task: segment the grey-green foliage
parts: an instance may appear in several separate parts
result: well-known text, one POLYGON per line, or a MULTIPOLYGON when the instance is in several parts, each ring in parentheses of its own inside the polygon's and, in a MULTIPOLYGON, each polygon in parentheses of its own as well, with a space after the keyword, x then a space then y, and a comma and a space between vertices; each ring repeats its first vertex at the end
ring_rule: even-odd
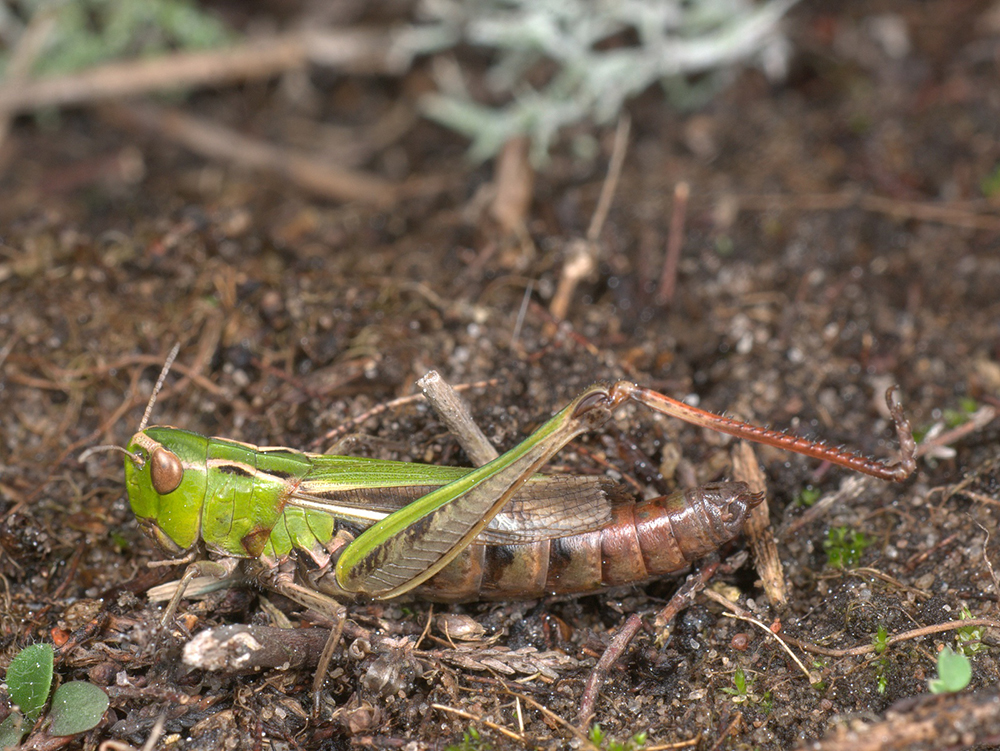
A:
MULTIPOLYGON (((618 116, 626 100, 659 81, 675 104, 683 106, 715 89, 737 64, 758 64, 776 76, 783 71, 788 47, 778 23, 795 0, 496 0, 422 0, 418 23, 395 30, 389 56, 404 70, 416 55, 440 52, 464 44, 495 50, 495 60, 488 73, 488 85, 502 105, 496 107, 472 100, 459 76, 438 76, 441 93, 424 98, 425 114, 472 139, 471 155, 479 160, 494 155, 511 136, 529 135, 535 160, 543 160, 561 127, 587 121, 603 124, 618 116), (543 60, 555 68, 544 85, 534 88, 527 79, 543 60), (693 87, 689 77, 702 76, 693 87)), ((24 14, 51 13, 55 23, 33 72, 39 74, 75 71, 115 58, 156 55, 167 50, 212 48, 224 45, 232 36, 225 26, 188 0, 23 0, 24 14)), ((9 52, 23 30, 26 19, 0 2, 0 41, 9 52)), ((0 77, 7 59, 0 53, 0 77)))
MULTIPOLYGON (((18 747, 22 738, 33 726, 44 710, 53 680, 54 650, 50 644, 34 644, 23 649, 12 659, 5 676, 6 690, 15 708, 0 725, 0 749, 18 747)), ((71 681, 60 686, 53 694, 47 718, 49 735, 58 736, 74 735, 91 729, 100 722, 109 705, 108 695, 96 685, 80 681, 71 681)))
MULTIPOLYGON (((429 35, 425 26, 423 39, 433 38, 435 49, 441 49, 443 37, 497 51, 487 80, 494 94, 509 102, 497 108, 473 101, 456 78, 446 81, 439 76, 442 93, 427 97, 423 107, 429 116, 472 139, 471 156, 481 159, 491 156, 512 136, 529 135, 532 141, 534 158, 543 158, 560 128, 583 121, 608 122, 621 111, 626 100, 659 81, 670 95, 692 91, 685 85, 686 77, 705 73, 712 84, 737 63, 756 63, 779 75, 787 57, 787 46, 778 26, 781 17, 798 0, 769 0, 761 4, 745 0, 426 0, 421 8, 437 35, 429 35), (555 64, 555 71, 541 89, 530 86, 525 77, 543 59, 555 64), (630 45, 616 41, 632 34, 637 43, 630 45)), ((400 54, 415 54, 415 38, 401 33, 398 44, 410 47, 400 54)))
MULTIPOLYGON (((146 57, 177 49, 202 49, 222 46, 231 38, 231 34, 222 23, 188 0, 26 0, 22 5, 29 14, 45 13, 53 15, 54 27, 47 37, 44 53, 38 56, 33 72, 37 74, 53 74, 77 71, 109 60, 126 57, 146 57)), ((23 28, 24 21, 0 2, 0 35, 9 48, 23 28)), ((0 58, 0 72, 6 63, 6 55, 0 58)))

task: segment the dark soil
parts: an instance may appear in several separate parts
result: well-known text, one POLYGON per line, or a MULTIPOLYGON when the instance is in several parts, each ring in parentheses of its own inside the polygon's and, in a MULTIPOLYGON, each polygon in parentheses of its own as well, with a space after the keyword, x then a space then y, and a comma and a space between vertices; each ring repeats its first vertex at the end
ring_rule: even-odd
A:
MULTIPOLYGON (((322 628, 328 622, 271 593, 241 588, 183 603, 175 623, 161 630, 162 604, 150 604, 145 593, 180 571, 145 566, 163 556, 137 527, 127 502, 118 455, 77 458, 88 445, 125 442, 135 430, 166 352, 179 340, 181 353, 153 410, 153 421, 258 444, 326 451, 329 432, 377 405, 415 392, 414 380, 434 368, 453 384, 491 382, 465 392, 479 425, 500 450, 510 448, 588 384, 622 377, 730 414, 891 459, 897 444, 882 396, 895 382, 919 436, 965 424, 973 411, 1000 405, 1000 221, 995 183, 1000 157, 1000 20, 988 1, 807 4, 793 10, 788 27, 798 52, 789 81, 778 87, 749 72, 698 114, 678 114, 653 90, 631 105, 632 140, 600 246, 599 270, 576 288, 564 326, 555 326, 547 311, 572 242, 585 236, 606 170, 614 129, 592 130, 603 148, 593 161, 581 163, 560 147, 536 180, 525 240, 506 237, 477 206, 491 169, 469 167, 457 137, 422 121, 366 166, 391 177, 445 177, 448 190, 409 198, 385 211, 319 201, 278 178, 206 162, 160 140, 117 129, 88 111, 64 112, 56 124, 19 120, 6 146, 0 199, 0 665, 33 641, 55 642, 60 680, 86 679, 107 689, 112 706, 97 730, 72 740, 31 736, 38 747, 85 746, 110 738, 141 747, 162 712, 167 720, 159 748, 446 748, 473 727, 494 748, 523 747, 487 723, 521 734, 528 748, 581 745, 572 726, 592 667, 631 612, 645 616, 644 627, 608 675, 592 718, 615 740, 647 730, 650 747, 690 740, 692 748, 786 749, 824 738, 828 748, 933 748, 998 744, 995 705, 998 700, 997 630, 985 629, 967 693, 951 699, 927 699, 940 647, 957 645, 955 629, 909 638, 878 654, 823 654, 791 646, 819 683, 813 687, 776 639, 701 594, 663 634, 652 625, 677 580, 575 599, 432 607, 420 602, 357 606, 313 712, 312 667, 240 675, 185 669, 180 652, 192 634, 225 623, 322 628), (655 301, 675 184, 692 186, 677 292, 669 305, 655 301), (908 28, 912 49, 892 60, 869 33, 873 16, 891 13, 908 28), (448 635, 471 619, 486 631, 459 645, 448 635), (918 719, 935 728, 918 743, 907 736, 918 719), (442 612, 467 616, 444 627, 442 612)), ((781 636, 836 651, 870 646, 881 628, 890 637, 961 617, 998 618, 1000 423, 993 420, 922 456, 916 476, 899 486, 875 481, 794 528, 813 489, 824 497, 853 481, 851 472, 768 448, 757 449, 788 589, 787 606, 770 606, 751 563, 713 582, 781 636), (867 544, 849 570, 829 567, 823 544, 838 527, 861 533, 867 544)), ((633 443, 655 463, 675 466, 669 485, 731 477, 730 439, 631 409, 605 433, 582 438, 560 454, 554 470, 636 476, 621 449, 633 443)), ((463 451, 423 403, 408 403, 356 423, 361 455, 467 466, 463 451)), ((296 114, 275 91, 262 87, 197 96, 189 110, 270 137, 292 127, 296 114)), ((372 120, 406 94, 406 81, 342 78, 325 98, 372 120)))

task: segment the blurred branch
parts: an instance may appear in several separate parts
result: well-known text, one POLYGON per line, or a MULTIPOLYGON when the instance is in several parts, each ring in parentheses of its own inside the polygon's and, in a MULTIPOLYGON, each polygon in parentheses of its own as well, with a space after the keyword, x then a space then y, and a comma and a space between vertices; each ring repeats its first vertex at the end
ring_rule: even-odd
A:
POLYGON ((224 85, 250 80, 269 78, 311 63, 349 72, 374 74, 403 72, 410 63, 402 56, 391 53, 393 38, 391 33, 354 29, 346 31, 326 30, 290 33, 263 39, 255 39, 236 47, 206 52, 180 52, 150 59, 131 60, 101 65, 78 73, 10 82, 0 92, 0 112, 15 113, 33 111, 43 107, 77 105, 161 91, 224 85))
POLYGON ((319 158, 314 154, 276 145, 247 136, 217 124, 186 114, 179 110, 147 105, 108 105, 104 111, 106 118, 117 125, 155 132, 183 145, 192 151, 208 158, 225 160, 246 167, 284 176, 301 187, 320 196, 337 200, 357 200, 382 208, 390 207, 399 197, 399 186, 371 174, 342 168, 319 158))

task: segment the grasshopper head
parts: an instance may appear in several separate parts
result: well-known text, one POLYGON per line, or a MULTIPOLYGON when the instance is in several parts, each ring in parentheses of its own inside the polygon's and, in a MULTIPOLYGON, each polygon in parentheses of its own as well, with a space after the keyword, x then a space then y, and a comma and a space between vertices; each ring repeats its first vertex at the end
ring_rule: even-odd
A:
POLYGON ((201 530, 201 512, 205 497, 207 478, 207 437, 174 428, 156 426, 137 432, 128 443, 125 464, 126 487, 131 506, 143 530, 170 556, 181 556, 199 542, 201 530))

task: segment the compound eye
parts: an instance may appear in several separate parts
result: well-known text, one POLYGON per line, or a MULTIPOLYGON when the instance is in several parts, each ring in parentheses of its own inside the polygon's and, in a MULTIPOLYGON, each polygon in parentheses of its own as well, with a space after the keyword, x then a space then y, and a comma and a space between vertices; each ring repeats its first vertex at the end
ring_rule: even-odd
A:
POLYGON ((182 463, 176 455, 168 450, 161 447, 155 449, 150 458, 150 477, 153 488, 159 495, 165 495, 175 491, 182 481, 184 472, 182 463))

